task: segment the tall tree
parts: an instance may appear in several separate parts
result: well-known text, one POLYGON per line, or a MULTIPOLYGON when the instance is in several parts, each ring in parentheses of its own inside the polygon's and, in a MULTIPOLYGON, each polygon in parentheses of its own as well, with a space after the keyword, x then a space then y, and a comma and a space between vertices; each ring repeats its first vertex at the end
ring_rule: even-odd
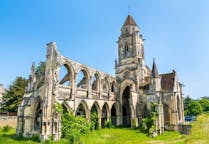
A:
POLYGON ((41 61, 36 69, 36 72, 35 72, 37 80, 37 88, 40 88, 44 83, 45 74, 46 62, 41 61))
POLYGON ((205 112, 209 111, 209 100, 207 98, 203 98, 198 102, 200 103, 202 107, 204 112, 205 112))
POLYGON ((9 86, 9 89, 8 89, 6 94, 4 95, 3 96, 3 100, 2 109, 7 111, 10 112, 17 112, 18 107, 22 101, 25 90, 25 88, 27 85, 27 80, 25 78, 21 77, 17 77, 13 83, 9 86))

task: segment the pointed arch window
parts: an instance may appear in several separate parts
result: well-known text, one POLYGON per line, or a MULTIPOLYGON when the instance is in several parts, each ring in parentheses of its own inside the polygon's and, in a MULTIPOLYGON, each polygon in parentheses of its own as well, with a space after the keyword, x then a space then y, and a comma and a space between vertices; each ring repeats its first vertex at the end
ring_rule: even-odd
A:
POLYGON ((125 44, 125 57, 129 57, 129 49, 128 44, 125 44))

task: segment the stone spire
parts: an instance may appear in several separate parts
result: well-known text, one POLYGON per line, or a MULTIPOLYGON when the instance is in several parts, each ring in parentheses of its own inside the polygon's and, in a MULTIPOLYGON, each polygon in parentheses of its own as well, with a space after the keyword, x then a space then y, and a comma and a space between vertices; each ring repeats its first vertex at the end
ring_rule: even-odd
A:
POLYGON ((157 68, 155 61, 155 58, 153 58, 153 62, 152 71, 152 77, 155 78, 159 77, 158 71, 157 68))
POLYGON ((127 17, 125 22, 123 26, 133 25, 137 25, 131 15, 127 15, 129 16, 127 17))
POLYGON ((33 78, 35 75, 35 63, 33 61, 31 68, 31 74, 30 74, 33 78))

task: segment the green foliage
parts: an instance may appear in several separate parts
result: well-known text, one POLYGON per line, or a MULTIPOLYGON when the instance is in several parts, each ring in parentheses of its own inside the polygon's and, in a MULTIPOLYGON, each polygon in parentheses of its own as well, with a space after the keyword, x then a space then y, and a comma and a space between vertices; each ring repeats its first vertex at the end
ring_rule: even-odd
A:
POLYGON ((148 133, 146 134, 150 135, 154 132, 155 128, 156 112, 156 105, 157 105, 156 103, 152 103, 151 106, 151 111, 149 112, 147 117, 143 119, 142 120, 142 124, 141 122, 140 128, 141 132, 148 133))
POLYGON ((62 114, 64 110, 63 109, 62 105, 60 103, 56 102, 55 107, 55 112, 62 114))
POLYGON ((203 109, 203 112, 208 112, 209 110, 209 100, 206 98, 202 98, 199 102, 201 105, 203 109))
POLYGON ((136 119, 134 119, 136 118, 132 119, 131 128, 135 129, 136 127, 136 119))
POLYGON ((13 83, 9 86, 9 89, 5 95, 3 95, 3 100, 2 109, 7 111, 10 112, 17 112, 18 107, 22 101, 23 100, 23 96, 25 91, 25 87, 27 86, 27 80, 25 78, 21 77, 17 77, 13 83))
POLYGON ((5 126, 4 126, 2 131, 5 132, 10 132, 8 131, 12 129, 13 128, 8 125, 5 126))
POLYGON ((198 101, 194 101, 194 99, 188 106, 188 113, 187 114, 191 116, 194 115, 196 116, 197 115, 201 114, 203 111, 203 109, 201 105, 198 101))
POLYGON ((36 69, 35 74, 36 74, 37 82, 37 88, 39 88, 44 84, 45 74, 46 62, 41 61, 36 69))
POLYGON ((87 120, 81 116, 75 116, 70 113, 64 113, 62 116, 62 137, 65 138, 69 139, 72 142, 70 143, 75 143, 77 139, 78 141, 79 139, 79 135, 81 134, 85 134, 89 132, 90 130, 90 125, 88 121, 87 123, 87 120))
POLYGON ((100 129, 98 118, 98 115, 97 110, 95 106, 93 106, 91 110, 91 114, 90 118, 91 116, 90 125, 90 129, 92 130, 96 130, 100 129))
POLYGON ((188 115, 189 115, 190 111, 188 108, 191 103, 193 100, 194 99, 191 99, 188 95, 184 100, 184 112, 185 116, 188 115))
POLYGON ((110 120, 106 121, 105 122, 105 127, 108 128, 112 128, 113 126, 110 120))

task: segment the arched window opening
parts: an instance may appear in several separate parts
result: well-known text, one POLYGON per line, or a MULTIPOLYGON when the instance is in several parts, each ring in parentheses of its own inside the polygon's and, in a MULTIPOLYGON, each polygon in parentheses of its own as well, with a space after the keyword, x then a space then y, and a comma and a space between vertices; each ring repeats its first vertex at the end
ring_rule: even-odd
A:
POLYGON ((70 86, 71 85, 72 75, 71 71, 69 69, 66 64, 64 66, 63 64, 60 68, 59 79, 60 80, 59 84, 67 86, 70 86))
POLYGON ((108 104, 105 104, 102 109, 101 121, 101 125, 103 129, 105 127, 105 123, 107 120, 107 106, 106 105, 108 104))
POLYGON ((99 86, 97 85, 99 85, 98 82, 98 76, 95 74, 92 78, 91 84, 92 88, 92 90, 97 91, 98 91, 99 86))
POLYGON ((125 46, 125 57, 129 57, 130 56, 129 53, 129 48, 127 43, 125 46))
POLYGON ((123 104, 122 109, 123 121, 123 125, 125 126, 129 126, 127 127, 131 126, 131 113, 129 100, 130 98, 130 86, 127 86, 124 91, 122 97, 122 104, 123 104))
POLYGON ((83 104, 80 104, 77 109, 76 111, 76 115, 79 116, 81 116, 85 118, 86 116, 85 108, 84 108, 83 104))
POLYGON ((111 92, 114 92, 115 88, 115 84, 114 80, 111 84, 111 92))
POLYGON ((115 127, 117 123, 116 122, 117 119, 116 114, 116 104, 114 104, 111 109, 111 121, 112 125, 115 125, 115 127))
POLYGON ((109 92, 108 91, 108 82, 106 78, 102 80, 102 91, 105 93, 109 92))
POLYGON ((88 80, 87 82, 88 78, 87 80, 87 75, 85 71, 83 70, 79 71, 79 72, 77 76, 76 83, 77 81, 76 85, 77 83, 77 88, 86 89, 87 89, 88 80))
POLYGON ((41 130, 41 124, 42 124, 41 120, 42 112, 41 108, 41 104, 40 101, 36 108, 35 112, 34 123, 34 130, 41 130))

